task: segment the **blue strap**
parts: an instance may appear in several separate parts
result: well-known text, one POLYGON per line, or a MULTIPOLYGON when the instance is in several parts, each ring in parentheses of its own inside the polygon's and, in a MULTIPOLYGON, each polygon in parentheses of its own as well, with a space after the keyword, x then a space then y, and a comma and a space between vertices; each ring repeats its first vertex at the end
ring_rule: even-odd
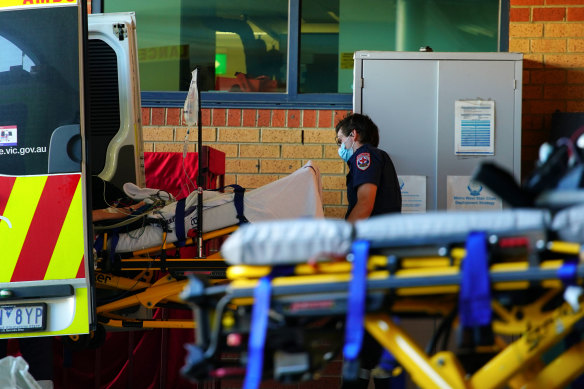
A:
POLYGON ((183 246, 186 239, 185 226, 185 210, 186 198, 177 201, 175 211, 175 228, 177 240, 175 246, 179 247, 183 246))
POLYGON ((260 278, 254 292, 254 304, 252 309, 251 328, 248 346, 248 360, 243 389, 254 389, 259 387, 262 376, 264 349, 267 328, 270 303, 271 285, 271 275, 260 278))
POLYGON ((236 209, 238 219, 240 224, 248 223, 248 221, 244 215, 244 196, 245 188, 239 187, 241 186, 234 185, 234 205, 236 209))
POLYGON ((280 266, 273 268, 270 274, 264 277, 260 278, 254 292, 254 304, 252 308, 252 314, 250 326, 251 329, 248 344, 248 360, 243 389, 254 389, 259 387, 262 376, 264 348, 267 330, 270 304, 271 290, 271 281, 274 277, 290 275, 294 273, 294 266, 280 266))
POLYGON ((557 277, 561 280, 563 284, 567 286, 576 285, 577 281, 577 271, 578 267, 576 261, 566 261, 557 271, 557 277))
POLYGON ((472 327, 490 325, 492 315, 491 306, 491 296, 488 263, 487 244, 487 234, 483 232, 471 232, 467 238, 466 247, 466 256, 462 264, 462 277, 459 298, 459 313, 462 327, 472 327))
POLYGON ((217 189, 214 189, 214 191, 221 191, 227 188, 232 188, 234 192, 234 205, 236 209, 237 216, 240 225, 249 222, 244 215, 244 193, 246 189, 236 184, 230 184, 232 185, 227 185, 217 189))
POLYGON ((355 241, 352 246, 353 261, 352 272, 352 278, 349 285, 349 290, 345 332, 345 343, 343 349, 343 354, 345 361, 350 363, 356 361, 360 351, 364 334, 363 322, 365 309, 367 273, 367 263, 370 245, 368 241, 355 241))

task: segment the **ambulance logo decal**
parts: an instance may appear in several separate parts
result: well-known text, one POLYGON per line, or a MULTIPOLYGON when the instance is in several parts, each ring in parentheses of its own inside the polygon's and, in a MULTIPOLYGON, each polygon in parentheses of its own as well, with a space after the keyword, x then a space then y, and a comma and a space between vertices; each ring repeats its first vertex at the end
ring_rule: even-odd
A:
POLYGON ((357 168, 364 171, 365 170, 370 166, 370 154, 368 153, 360 153, 356 158, 356 162, 357 168))

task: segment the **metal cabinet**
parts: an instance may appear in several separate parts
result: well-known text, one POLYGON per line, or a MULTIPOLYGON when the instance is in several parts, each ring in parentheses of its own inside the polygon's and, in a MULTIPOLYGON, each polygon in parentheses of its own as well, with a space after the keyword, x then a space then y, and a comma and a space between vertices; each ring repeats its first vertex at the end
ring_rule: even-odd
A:
POLYGON ((368 114, 380 128, 380 147, 388 152, 394 161, 398 175, 426 176, 426 210, 446 209, 447 199, 447 180, 449 176, 470 176, 481 161, 493 161, 508 170, 519 180, 521 157, 521 117, 522 53, 457 53, 357 51, 354 57, 354 83, 353 106, 354 112, 368 114), (494 102, 493 116, 494 124, 492 128, 494 149, 492 155, 463 155, 455 153, 456 114, 455 103, 473 100, 494 102))

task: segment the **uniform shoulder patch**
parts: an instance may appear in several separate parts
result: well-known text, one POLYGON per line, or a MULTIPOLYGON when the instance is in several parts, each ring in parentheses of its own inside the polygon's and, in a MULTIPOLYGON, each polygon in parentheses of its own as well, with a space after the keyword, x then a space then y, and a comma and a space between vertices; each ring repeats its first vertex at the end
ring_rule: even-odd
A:
POLYGON ((365 170, 368 169, 371 163, 370 153, 360 153, 356 158, 356 164, 357 168, 361 170, 365 170))

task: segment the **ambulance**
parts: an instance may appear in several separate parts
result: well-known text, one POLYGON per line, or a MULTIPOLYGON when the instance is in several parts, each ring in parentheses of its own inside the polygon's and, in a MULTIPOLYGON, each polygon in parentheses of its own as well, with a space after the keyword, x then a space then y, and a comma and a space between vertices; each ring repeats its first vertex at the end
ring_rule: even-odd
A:
POLYGON ((139 86, 134 42, 127 38, 136 36, 133 15, 126 15, 126 22, 114 22, 104 17, 95 18, 96 30, 89 40, 86 2, 74 0, 0 0, 0 338, 89 334, 95 327, 95 316, 93 260, 93 235, 91 227, 91 176, 98 176, 109 181, 143 183, 143 170, 139 86), (134 51, 128 55, 128 46, 134 51))

